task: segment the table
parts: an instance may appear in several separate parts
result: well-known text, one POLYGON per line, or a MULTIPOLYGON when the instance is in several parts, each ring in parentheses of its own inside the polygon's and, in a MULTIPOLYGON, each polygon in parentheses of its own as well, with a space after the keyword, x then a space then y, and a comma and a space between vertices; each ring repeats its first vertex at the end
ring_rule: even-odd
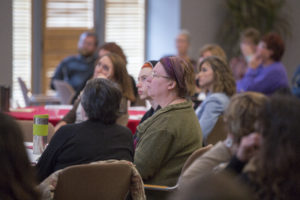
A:
MULTIPOLYGON (((34 116, 34 115, 41 114, 49 114, 49 122, 54 126, 72 109, 72 105, 47 105, 45 106, 34 106, 22 108, 12 109, 11 108, 9 113, 8 114, 16 119, 21 120, 33 120, 34 116)), ((138 125, 142 117, 145 113, 147 108, 143 107, 130 107, 128 111, 129 113, 129 120, 127 126, 132 132, 133 134, 136 132, 136 128, 138 125)))

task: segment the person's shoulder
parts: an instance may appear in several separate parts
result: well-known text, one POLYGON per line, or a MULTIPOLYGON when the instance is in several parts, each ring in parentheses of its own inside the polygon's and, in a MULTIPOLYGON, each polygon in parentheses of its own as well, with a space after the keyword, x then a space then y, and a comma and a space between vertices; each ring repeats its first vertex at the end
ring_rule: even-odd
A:
POLYGON ((80 59, 78 57, 78 55, 71 55, 67 57, 66 57, 61 61, 65 63, 69 62, 80 59))
POLYGON ((208 96, 207 99, 204 100, 208 101, 225 101, 229 100, 229 98, 226 94, 221 92, 216 92, 218 93, 213 93, 208 96))
POLYGON ((127 127, 117 124, 113 124, 112 127, 112 129, 114 129, 116 133, 123 134, 132 135, 132 134, 131 130, 127 127))

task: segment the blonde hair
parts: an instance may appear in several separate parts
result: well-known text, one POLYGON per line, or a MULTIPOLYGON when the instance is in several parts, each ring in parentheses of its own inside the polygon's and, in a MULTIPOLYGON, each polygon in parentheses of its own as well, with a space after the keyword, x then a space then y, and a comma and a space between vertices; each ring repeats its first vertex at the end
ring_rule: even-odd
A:
POLYGON ((261 110, 266 102, 268 98, 264 95, 260 93, 254 92, 243 92, 245 93, 240 93, 233 96, 225 112, 224 116, 228 131, 234 136, 234 142, 239 143, 242 137, 247 135, 255 131, 255 123, 258 117, 261 110))
POLYGON ((199 57, 202 57, 204 53, 205 52, 210 51, 213 56, 217 56, 221 58, 224 62, 227 62, 227 57, 225 52, 219 45, 213 44, 207 44, 203 46, 199 51, 199 57))
POLYGON ((197 70, 200 72, 202 67, 204 63, 208 63, 211 67, 214 73, 213 88, 213 93, 220 92, 224 93, 229 96, 232 96, 236 91, 236 84, 231 69, 227 63, 222 59, 220 57, 214 56, 210 56, 205 58, 204 58, 199 65, 197 70))

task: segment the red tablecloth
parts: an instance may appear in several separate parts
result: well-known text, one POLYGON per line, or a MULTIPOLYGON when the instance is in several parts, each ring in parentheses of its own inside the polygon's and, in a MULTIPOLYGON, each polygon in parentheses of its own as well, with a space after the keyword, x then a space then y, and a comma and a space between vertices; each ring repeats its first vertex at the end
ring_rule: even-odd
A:
MULTIPOLYGON (((7 113, 16 119, 21 120, 33 120, 34 116, 34 115, 41 114, 49 114, 49 122, 55 126, 71 108, 71 106, 60 106, 54 105, 52 106, 35 106, 23 108, 13 109, 12 108, 10 112, 7 113)), ((130 108, 129 111, 129 121, 127 126, 132 132, 134 134, 142 116, 144 115, 146 111, 144 110, 135 110, 134 108, 130 108)))

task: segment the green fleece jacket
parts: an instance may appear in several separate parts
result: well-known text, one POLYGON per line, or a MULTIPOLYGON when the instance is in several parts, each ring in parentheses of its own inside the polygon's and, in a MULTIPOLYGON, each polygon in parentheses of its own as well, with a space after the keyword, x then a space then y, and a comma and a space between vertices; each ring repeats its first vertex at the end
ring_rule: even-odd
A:
POLYGON ((185 102, 168 106, 159 110, 151 117, 138 126, 137 131, 139 141, 138 141, 135 153, 134 162, 143 179, 146 184, 154 184, 170 186, 174 186, 177 182, 177 180, 181 172, 181 169, 189 155, 202 146, 202 132, 198 120, 192 107, 192 103, 188 101, 185 102))

